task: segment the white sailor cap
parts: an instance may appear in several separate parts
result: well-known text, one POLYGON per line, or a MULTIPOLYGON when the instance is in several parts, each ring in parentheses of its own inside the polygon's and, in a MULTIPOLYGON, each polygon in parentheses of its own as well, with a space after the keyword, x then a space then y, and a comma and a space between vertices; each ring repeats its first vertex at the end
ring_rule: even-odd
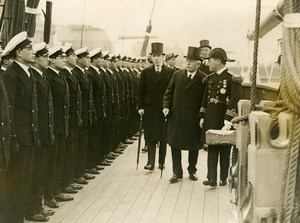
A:
POLYGON ((50 58, 55 58, 61 55, 65 56, 65 54, 62 48, 62 46, 55 46, 50 48, 49 47, 49 51, 48 53, 50 58))
POLYGON ((75 52, 75 50, 73 48, 71 43, 65 43, 65 44, 62 49, 63 49, 63 50, 67 56, 69 56, 75 52))
POLYGON ((33 48, 35 52, 36 57, 39 57, 43 55, 48 53, 48 51, 47 44, 45 42, 41 42, 41 43, 34 44, 33 47, 33 48))
POLYGON ((22 49, 31 43, 33 42, 28 38, 27 33, 28 32, 24 31, 14 36, 7 44, 2 54, 4 55, 9 54, 21 48, 22 49))
POLYGON ((102 58, 104 59, 108 59, 109 57, 109 51, 107 50, 105 51, 103 51, 102 54, 102 58))
POLYGON ((99 47, 97 48, 96 48, 90 51, 89 55, 91 59, 95 57, 100 56, 102 55, 101 48, 99 47))
POLYGON ((78 49, 73 52, 77 55, 76 56, 80 58, 85 57, 89 55, 88 48, 87 47, 83 47, 83 48, 78 49))

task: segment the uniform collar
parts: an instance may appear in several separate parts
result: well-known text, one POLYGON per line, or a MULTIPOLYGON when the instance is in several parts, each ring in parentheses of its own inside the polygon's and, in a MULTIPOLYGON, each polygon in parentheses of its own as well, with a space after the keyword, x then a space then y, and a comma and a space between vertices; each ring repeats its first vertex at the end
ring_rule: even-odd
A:
POLYGON ((29 67, 17 61, 15 61, 26 73, 28 76, 29 77, 30 77, 30 73, 28 69, 29 69, 29 67))
POLYGON ((216 72, 218 75, 219 75, 228 68, 225 67, 221 69, 216 72))
POLYGON ((95 70, 96 70, 98 74, 100 74, 99 70, 100 69, 95 66, 91 64, 90 66, 95 70))
POLYGON ((43 77, 43 72, 37 68, 33 66, 31 68, 35 70, 43 77))

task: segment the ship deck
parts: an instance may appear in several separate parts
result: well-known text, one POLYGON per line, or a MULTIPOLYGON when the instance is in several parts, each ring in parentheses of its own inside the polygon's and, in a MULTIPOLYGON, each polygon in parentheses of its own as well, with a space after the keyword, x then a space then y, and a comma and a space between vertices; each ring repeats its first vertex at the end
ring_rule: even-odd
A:
MULTIPOLYGON (((136 167, 137 141, 133 144, 128 146, 124 153, 118 157, 115 161, 92 180, 80 191, 74 197, 73 201, 60 203, 60 208, 56 209, 56 213, 51 217, 49 222, 54 223, 62 222, 63 223, 100 223, 109 222, 114 223, 123 222, 132 223, 137 222, 146 223, 157 222, 165 223, 169 222, 176 223, 182 223, 186 222, 193 223, 236 223, 236 206, 230 203, 231 197, 227 186, 212 188, 203 186, 202 182, 206 177, 206 162, 207 152, 201 150, 199 154, 198 165, 197 164, 199 181, 191 181, 188 177, 188 172, 184 172, 183 180, 174 184, 169 184, 169 178, 172 177, 172 164, 170 150, 168 147, 166 162, 166 168, 163 172, 162 178, 160 178, 160 170, 156 168, 153 172, 143 170, 143 167, 147 160, 147 153, 141 153, 138 171, 136 167)), ((187 152, 183 150, 182 155, 183 168, 187 169, 187 152)))

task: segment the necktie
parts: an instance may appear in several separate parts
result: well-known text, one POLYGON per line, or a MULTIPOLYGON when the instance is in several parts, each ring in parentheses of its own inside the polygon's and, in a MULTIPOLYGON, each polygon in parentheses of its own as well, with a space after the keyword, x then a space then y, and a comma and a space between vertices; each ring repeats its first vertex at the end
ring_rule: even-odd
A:
POLYGON ((160 67, 156 67, 155 69, 157 74, 160 74, 160 67))
POLYGON ((190 82, 192 79, 192 74, 189 74, 188 79, 190 82))

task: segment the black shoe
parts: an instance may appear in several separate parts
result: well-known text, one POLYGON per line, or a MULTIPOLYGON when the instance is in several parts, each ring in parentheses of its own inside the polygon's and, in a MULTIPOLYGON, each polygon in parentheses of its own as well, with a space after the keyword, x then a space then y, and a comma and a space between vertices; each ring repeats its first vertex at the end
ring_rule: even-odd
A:
POLYGON ((60 193, 62 194, 57 195, 55 198, 56 201, 60 202, 67 201, 71 201, 75 199, 73 197, 60 193))
POLYGON ((227 180, 220 180, 219 185, 219 186, 223 186, 227 185, 227 180))
POLYGON ((213 186, 211 187, 217 186, 217 181, 214 179, 209 179, 204 181, 203 180, 203 185, 208 186, 213 186))
POLYGON ((148 151, 148 147, 146 145, 142 150, 142 152, 147 152, 148 151))
POLYGON ((127 144, 133 144, 134 141, 130 140, 131 139, 127 139, 122 143, 127 144))
POLYGON ((46 216, 40 213, 38 214, 37 214, 29 216, 25 216, 25 219, 28 220, 36 222, 45 222, 49 221, 49 217, 46 216))
POLYGON ((113 160, 107 159, 104 160, 109 164, 113 163, 113 160))
POLYGON ((78 191, 72 187, 70 186, 66 187, 65 187, 60 190, 64 193, 75 194, 78 192, 78 191))
POLYGON ((45 205, 51 208, 58 208, 59 206, 59 205, 55 199, 50 200, 46 200, 45 198, 44 203, 45 205))
POLYGON ((84 185, 88 184, 88 181, 82 177, 76 177, 78 178, 73 178, 75 183, 84 185))
POLYGON ((95 176, 88 173, 84 173, 83 175, 83 179, 84 178, 87 180, 95 179, 95 176))
POLYGON ((90 168, 92 169, 86 169, 86 172, 90 174, 100 174, 100 172, 94 168, 90 168))
POLYGON ((182 176, 177 176, 179 175, 174 174, 172 178, 170 178, 169 182, 171 183, 175 183, 181 180, 182 178, 182 176))
POLYGON ((150 164, 146 164, 148 165, 144 166, 144 169, 147 170, 154 170, 154 166, 150 164))
POLYGON ((124 153, 120 150, 118 149, 113 151, 115 152, 114 153, 118 154, 122 154, 124 153))
POLYGON ((106 157, 106 159, 112 160, 116 159, 116 156, 111 155, 113 154, 108 154, 106 157))
POLYGON ((193 181, 197 181, 198 179, 197 175, 195 174, 197 173, 191 173, 193 174, 189 174, 189 178, 193 181))
POLYGON ((162 170, 163 169, 165 169, 165 165, 163 164, 159 164, 159 167, 158 168, 162 170))
POLYGON ((104 166, 98 165, 96 165, 95 168, 97 170, 104 170, 105 169, 104 166))
POLYGON ((48 217, 53 215, 55 212, 54 210, 47 210, 43 208, 42 208, 40 212, 40 214, 45 215, 43 216, 48 216, 48 217))
POLYGON ((76 190, 80 190, 84 187, 82 185, 74 183, 73 182, 70 186, 76 190))
POLYGON ((100 165, 105 166, 110 166, 111 164, 104 160, 104 161, 101 162, 100 165))

